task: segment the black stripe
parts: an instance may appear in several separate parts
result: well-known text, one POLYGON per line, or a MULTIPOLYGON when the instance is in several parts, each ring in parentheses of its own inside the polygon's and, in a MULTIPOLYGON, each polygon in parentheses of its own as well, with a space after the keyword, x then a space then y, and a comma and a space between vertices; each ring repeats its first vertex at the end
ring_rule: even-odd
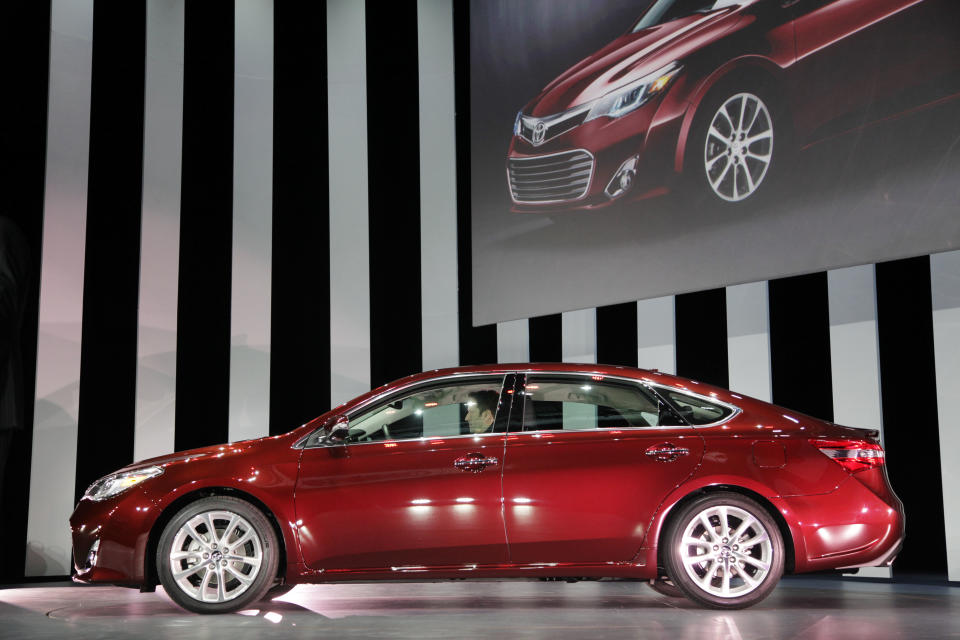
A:
POLYGON ((726 388, 729 384, 726 308, 726 293, 724 287, 695 293, 675 295, 676 361, 678 375, 726 388))
POLYGON ((473 304, 472 296, 471 193, 470 133, 470 78, 469 3, 454 3, 453 9, 454 25, 456 140, 457 219, 459 359, 461 365, 494 363, 497 359, 496 324, 474 327, 472 323, 473 304))
POLYGON ((0 188, 4 194, 0 202, 0 213, 14 221, 24 233, 31 253, 32 275, 20 338, 23 372, 23 429, 15 431, 0 491, 0 546, 5 551, 0 556, 0 583, 18 581, 24 575, 34 413, 33 393, 36 377, 37 331, 44 192, 51 6, 49 0, 17 0, 4 3, 0 12, 0 56, 5 60, 17 60, 7 67, 9 95, 17 98, 2 101, 3 122, 16 124, 0 128, 0 188))
POLYGON ((177 328, 176 430, 175 448, 181 450, 227 441, 228 436, 232 235, 234 44, 234 6, 232 1, 208 1, 185 3, 183 139, 179 281, 177 328))
POLYGON ((562 362, 562 314, 557 313, 528 319, 529 337, 529 357, 531 362, 562 362))
POLYGON ((284 433, 330 408, 330 264, 325 258, 329 244, 329 182, 328 149, 326 27, 326 1, 297 4, 280 2, 275 4, 274 76, 273 203, 270 388, 270 434, 284 433), (304 296, 304 283, 308 283, 308 294, 304 296))
POLYGON ((141 217, 146 28, 146 0, 118 2, 98 0, 94 3, 88 195, 86 225, 76 480, 75 490, 78 498, 92 481, 132 461, 134 442, 141 217))
POLYGON ((946 578, 947 566, 934 353, 930 260, 925 256, 876 264, 877 312, 884 434, 888 473, 892 486, 903 502, 906 510, 907 534, 903 550, 894 564, 894 575, 933 574, 940 578, 946 578))
POLYGON ((638 363, 638 328, 637 305, 635 301, 620 304, 598 307, 596 311, 596 323, 597 359, 598 363, 636 367, 638 363))
POLYGON ((827 420, 833 420, 832 376, 831 369, 828 284, 826 271, 769 281, 769 310, 772 400, 775 404, 827 420))
POLYGON ((367 134, 368 143, 371 385, 375 387, 395 379, 422 370, 422 329, 420 259, 419 116, 417 6, 414 0, 385 3, 368 0, 366 6, 367 134))

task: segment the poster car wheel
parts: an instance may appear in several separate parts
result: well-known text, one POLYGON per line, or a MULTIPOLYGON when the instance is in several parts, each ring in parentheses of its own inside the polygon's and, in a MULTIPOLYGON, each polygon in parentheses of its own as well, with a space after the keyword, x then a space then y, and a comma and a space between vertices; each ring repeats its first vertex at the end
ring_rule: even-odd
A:
MULTIPOLYGON (((706 184, 713 195, 729 203, 740 202, 752 197, 760 190, 768 175, 773 160, 774 148, 774 121, 769 108, 758 92, 741 92, 722 98, 716 106, 714 102, 705 105, 703 123, 698 129, 697 141, 701 141, 703 170, 698 178, 706 178, 706 184)), ((720 96, 727 96, 729 92, 720 92, 720 96)))

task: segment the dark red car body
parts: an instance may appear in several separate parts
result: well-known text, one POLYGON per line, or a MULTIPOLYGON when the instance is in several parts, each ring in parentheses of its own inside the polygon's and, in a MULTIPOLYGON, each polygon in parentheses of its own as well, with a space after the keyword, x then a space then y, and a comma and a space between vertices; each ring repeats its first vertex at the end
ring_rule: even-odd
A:
POLYGON ((738 492, 762 505, 778 523, 786 546, 786 571, 795 573, 891 563, 905 536, 903 508, 889 486, 883 465, 852 474, 812 445, 814 439, 875 441, 876 433, 834 425, 715 387, 651 371, 609 366, 557 364, 469 367, 418 374, 374 390, 284 435, 177 453, 127 467, 161 466, 164 473, 116 496, 99 502, 83 498, 71 519, 77 580, 152 588, 157 582, 154 560, 158 536, 174 513, 190 502, 211 495, 231 495, 248 501, 268 515, 281 542, 280 578, 290 583, 369 579, 583 577, 657 578, 658 542, 672 512, 693 497, 719 490, 738 492), (680 390, 731 405, 736 411, 714 425, 569 431, 518 431, 514 422, 507 432, 300 448, 307 435, 358 408, 380 402, 430 381, 464 379, 481 373, 503 375, 508 384, 501 396, 508 402, 522 403, 525 376, 545 372, 680 390), (469 471, 454 465, 463 456, 496 457, 504 463, 469 471), (690 453, 676 460, 657 460, 649 450, 666 445, 682 447, 690 453), (83 562, 95 539, 101 542, 94 567, 83 562))
POLYGON ((695 125, 717 92, 736 93, 740 87, 762 87, 777 108, 774 162, 786 148, 799 148, 957 95, 960 66, 960 7, 952 0, 749 0, 717 4, 720 8, 683 16, 637 31, 632 30, 562 73, 521 109, 526 127, 515 131, 508 151, 507 178, 515 212, 604 207, 615 201, 640 199, 674 190, 680 175, 702 170, 703 140, 694 140, 695 125), (600 117, 558 130, 535 145, 533 130, 537 123, 583 106, 674 62, 682 67, 667 89, 633 111, 618 117, 600 117), (526 168, 546 156, 563 159, 576 150, 588 171, 575 180, 569 167, 551 166, 549 175, 530 173, 526 168), (604 191, 627 158, 638 156, 635 182, 627 192, 612 196, 604 191))

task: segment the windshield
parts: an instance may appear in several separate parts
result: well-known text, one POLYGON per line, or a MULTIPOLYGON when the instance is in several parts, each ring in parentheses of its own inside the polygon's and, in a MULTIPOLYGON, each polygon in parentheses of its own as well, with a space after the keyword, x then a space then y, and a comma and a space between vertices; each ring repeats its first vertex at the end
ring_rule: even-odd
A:
POLYGON ((631 31, 635 32, 697 13, 706 13, 731 6, 747 4, 748 0, 657 0, 645 13, 631 31))

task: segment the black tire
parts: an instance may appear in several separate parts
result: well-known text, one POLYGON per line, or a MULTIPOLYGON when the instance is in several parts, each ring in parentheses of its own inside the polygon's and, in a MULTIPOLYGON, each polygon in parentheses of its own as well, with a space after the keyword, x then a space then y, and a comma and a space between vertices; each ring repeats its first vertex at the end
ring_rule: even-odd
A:
POLYGON ((273 584, 277 574, 279 553, 276 535, 266 516, 256 507, 241 499, 225 496, 212 496, 192 503, 180 510, 165 527, 158 544, 156 563, 158 574, 165 591, 178 605, 192 612, 205 614, 226 613, 236 611, 262 599, 273 584), (214 600, 203 600, 204 594, 210 595, 210 589, 215 589, 214 600), (192 572, 175 579, 174 566, 178 572, 187 571, 192 572), (186 524, 193 521, 193 532, 186 524), (174 552, 183 557, 172 558, 174 552), (208 521, 213 523, 212 534, 208 521))
POLYGON ((265 594, 261 599, 261 601, 269 601, 283 596, 293 590, 296 585, 288 583, 282 583, 269 588, 265 594))
POLYGON ((719 492, 705 495, 680 508, 672 518, 660 542, 667 572, 675 584, 688 598, 706 607, 720 609, 738 609, 752 606, 765 598, 773 591, 783 574, 785 551, 784 543, 777 524, 765 509, 755 501, 737 493, 719 492), (721 526, 722 514, 726 514, 726 526, 721 526), (712 526, 707 530, 703 517, 712 526), (702 555, 704 560, 697 563, 696 558, 702 555))
POLYGON ((776 189, 788 160, 792 155, 792 135, 781 102, 768 83, 746 77, 738 77, 724 81, 712 90, 698 108, 685 153, 683 191, 689 204, 724 210, 745 209, 764 202, 776 189), (744 148, 746 133, 739 130, 752 124, 751 132, 755 136, 763 135, 765 126, 771 135, 768 140, 762 137, 744 148), (719 129, 731 137, 722 140, 709 132, 716 119, 719 129), (766 165, 758 158, 769 153, 766 165), (725 125, 733 125, 736 130, 726 131, 725 125), (746 123, 742 122, 741 114, 745 115, 746 123), (716 187, 711 183, 719 181, 716 187))
POLYGON ((661 576, 657 578, 649 580, 647 584, 653 590, 659 594, 667 597, 676 598, 684 598, 685 594, 678 588, 668 576, 661 576))

